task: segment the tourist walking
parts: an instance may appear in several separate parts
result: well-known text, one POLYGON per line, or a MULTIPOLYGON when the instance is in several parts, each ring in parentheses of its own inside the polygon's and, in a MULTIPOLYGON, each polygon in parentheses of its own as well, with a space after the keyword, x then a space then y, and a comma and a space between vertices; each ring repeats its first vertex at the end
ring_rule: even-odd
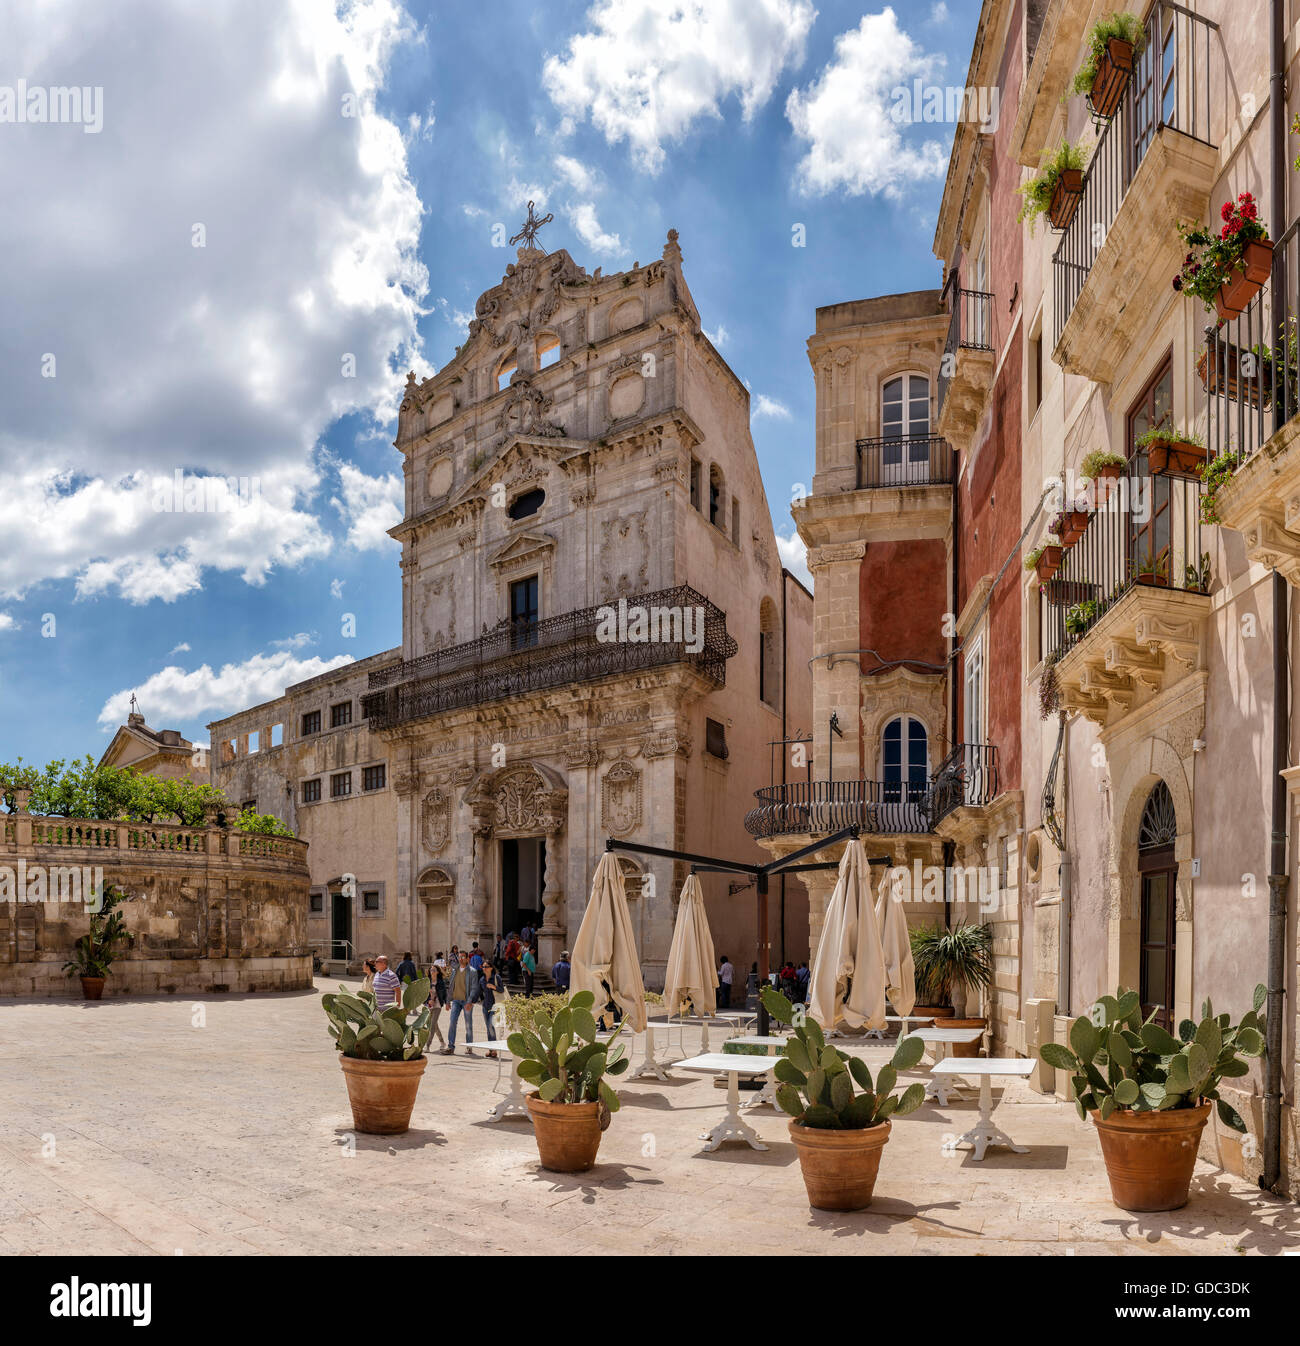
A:
POLYGON ((441 1054, 454 1055, 457 1027, 461 1015, 465 1016, 466 1038, 465 1055, 475 1055, 472 1049, 473 1037, 473 1005, 477 999, 477 972, 469 966, 469 954, 462 950, 459 954, 459 964, 452 975, 449 992, 450 1016, 447 1043, 441 1054))
POLYGON ((471 946, 469 962, 472 967, 477 971, 482 969, 485 960, 483 954, 477 941, 473 941, 471 946))
POLYGON ((571 968, 568 951, 562 951, 559 959, 552 968, 551 975, 556 985, 557 989, 565 993, 569 991, 571 980, 571 968))
MULTIPOLYGON (((495 1019, 496 997, 505 994, 505 988, 498 970, 490 963, 486 963, 479 973, 479 988, 488 1041, 493 1042, 497 1040, 495 1019)), ((491 1059, 497 1059, 497 1053, 489 1050, 487 1054, 491 1059)))
POLYGON ((366 959, 363 963, 363 977, 360 990, 365 991, 372 991, 373 989, 376 970, 375 962, 371 959, 366 959))
POLYGON ((376 998, 376 1009, 380 1011, 398 1002, 402 983, 395 973, 389 970, 387 956, 381 954, 375 959, 376 971, 374 979, 374 991, 376 998))
POLYGON ((732 986, 734 975, 734 968, 727 955, 722 955, 719 970, 718 1009, 726 1009, 730 1007, 732 986))
POLYGON ((437 989, 439 982, 435 982, 431 979, 431 989, 426 1003, 430 1014, 429 1024, 431 1041, 435 1036, 444 1048, 447 1042, 440 1028, 440 1018, 445 1000, 445 982, 441 982, 444 991, 441 998, 437 989))
POLYGON ((446 961, 443 951, 438 951, 431 968, 431 974, 433 982, 433 993, 440 1007, 445 1008, 447 1004, 447 982, 446 978, 447 968, 446 961))
POLYGON ((418 980, 419 974, 417 966, 413 960, 411 951, 406 951, 402 960, 396 968, 396 974, 401 982, 405 982, 418 980))
POLYGON ((536 960, 531 947, 525 946, 520 956, 520 960, 523 972, 524 986, 524 993, 526 997, 531 997, 533 993, 534 978, 536 970, 536 960))
POLYGON ((520 955, 520 944, 515 934, 512 931, 508 937, 505 953, 508 980, 513 983, 517 983, 520 979, 519 959, 520 955))

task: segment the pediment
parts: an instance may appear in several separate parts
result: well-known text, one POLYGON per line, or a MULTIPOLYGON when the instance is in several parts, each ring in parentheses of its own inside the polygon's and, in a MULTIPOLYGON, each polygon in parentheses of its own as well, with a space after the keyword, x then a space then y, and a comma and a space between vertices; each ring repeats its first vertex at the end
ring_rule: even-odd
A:
POLYGON ((521 533, 512 538, 510 542, 489 558, 489 565, 498 569, 529 561, 539 557, 553 555, 555 548, 555 538, 545 534, 521 533))

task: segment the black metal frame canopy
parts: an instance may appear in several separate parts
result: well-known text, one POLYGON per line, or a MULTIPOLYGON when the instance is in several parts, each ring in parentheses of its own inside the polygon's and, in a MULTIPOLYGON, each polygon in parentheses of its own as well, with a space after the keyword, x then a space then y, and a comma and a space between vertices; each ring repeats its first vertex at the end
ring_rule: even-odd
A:
MULTIPOLYGON (((768 879, 774 872, 787 874, 838 868, 839 861, 799 863, 802 859, 841 841, 858 838, 861 829, 856 826, 847 826, 778 860, 760 865, 628 842, 607 838, 605 850, 657 857, 690 864, 692 873, 734 873, 749 876, 755 881, 757 900, 758 955, 757 960, 760 992, 769 975, 767 925, 768 879)), ((767 1035, 770 1026, 769 1017, 760 995, 758 1009, 758 1034, 767 1035)), ((892 863, 891 856, 869 858, 870 865, 892 863)))

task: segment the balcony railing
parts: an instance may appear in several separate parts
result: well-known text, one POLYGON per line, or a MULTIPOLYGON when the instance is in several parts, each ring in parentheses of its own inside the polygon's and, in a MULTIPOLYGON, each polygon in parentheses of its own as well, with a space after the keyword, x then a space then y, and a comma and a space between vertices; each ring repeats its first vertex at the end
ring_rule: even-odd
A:
POLYGON ((946 439, 935 435, 869 438, 857 440, 857 489, 948 484, 953 480, 953 453, 946 439))
POLYGON ((1300 363, 1296 334, 1300 321, 1300 222, 1295 222, 1275 244, 1271 280, 1238 319, 1207 329, 1205 348, 1197 362, 1197 373, 1208 399, 1207 442, 1210 457, 1229 452, 1244 460, 1300 411, 1300 363))
POLYGON ((956 809, 964 806, 975 807, 987 804, 997 796, 999 785, 998 753, 996 747, 986 744, 961 744, 956 746, 933 775, 926 803, 926 809, 931 829, 956 809))
POLYGON ((769 787, 755 792, 759 804, 745 816, 745 829, 756 838, 790 834, 827 834, 853 825, 868 833, 923 833, 930 829, 924 809, 928 786, 865 780, 805 781, 769 787))
POLYGON ((1086 173, 1080 203, 1054 254, 1054 342, 1058 343, 1137 171, 1160 130, 1167 127, 1210 145, 1212 35, 1219 26, 1168 0, 1157 0, 1147 21, 1147 46, 1137 58, 1119 108, 1102 131, 1086 173))
POLYGON ((1145 450, 1136 455, 1130 475, 1115 482, 1107 500, 1093 513, 1081 537, 1064 552, 1060 569, 1041 586, 1041 646, 1045 658, 1066 653, 1101 616, 1136 586, 1205 592, 1207 562, 1201 547, 1200 482, 1148 473, 1145 450))
POLYGON ((530 640, 521 642, 517 624, 505 621, 478 639, 371 673, 361 709, 374 728, 382 729, 464 707, 507 699, 558 686, 679 663, 687 664, 718 687, 725 685, 726 663, 739 649, 727 631, 725 613, 687 585, 565 613, 530 625, 530 640))
POLYGON ((950 284, 947 292, 950 305, 950 322, 937 384, 936 410, 941 414, 955 367, 958 351, 962 349, 992 351, 992 293, 963 289, 950 284))

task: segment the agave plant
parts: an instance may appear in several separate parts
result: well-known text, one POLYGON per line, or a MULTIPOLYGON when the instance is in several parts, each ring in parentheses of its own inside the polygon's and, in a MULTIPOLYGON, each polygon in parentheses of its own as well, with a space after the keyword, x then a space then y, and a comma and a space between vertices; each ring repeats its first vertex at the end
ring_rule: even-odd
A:
POLYGON ((1155 1021, 1157 1010, 1142 1020, 1138 992, 1121 989, 1117 996, 1101 996, 1087 1015, 1074 1019, 1069 1032, 1070 1048, 1055 1042, 1043 1043, 1039 1054, 1047 1065, 1070 1072, 1076 1107, 1082 1119, 1095 1109, 1105 1121, 1117 1108, 1140 1112, 1196 1107, 1206 1100, 1215 1100, 1220 1119, 1233 1130, 1245 1133, 1246 1125, 1238 1113, 1218 1095, 1221 1079, 1244 1077, 1250 1069, 1246 1059, 1265 1055, 1265 1020, 1262 1010, 1267 994, 1265 985, 1255 987, 1251 1009, 1234 1027, 1227 1012, 1215 1017, 1210 999, 1203 1002, 1201 1022, 1182 1020, 1177 1039, 1155 1021))
POLYGON ((569 997, 566 1005, 551 1015, 542 1010, 533 1016, 533 1026, 511 1033, 506 1042, 517 1063, 516 1070, 521 1079, 535 1086, 542 1101, 564 1103, 600 1102, 602 1129, 608 1124, 608 1114, 618 1110, 619 1098, 604 1077, 621 1075, 630 1065, 621 1043, 614 1044, 623 1027, 622 1023, 605 1043, 597 1041, 597 1025, 592 1010, 596 998, 591 991, 578 991, 569 997))
POLYGON ((391 1061, 412 1060, 423 1055, 430 1033, 430 1011, 427 1004, 432 984, 426 976, 403 987, 401 1000, 378 1011, 375 994, 371 991, 350 991, 341 985, 337 994, 328 993, 322 996, 322 1003, 329 1020, 329 1030, 337 1049, 345 1056, 358 1059, 391 1061), (418 1010, 412 1021, 407 1016, 418 1010))
POLYGON ((913 1083, 900 1095, 894 1093, 898 1071, 913 1068, 920 1060, 925 1046, 915 1034, 901 1039, 889 1063, 881 1067, 874 1079, 865 1061, 827 1045, 821 1026, 814 1020, 796 1012, 789 999, 767 986, 760 994, 770 1016, 793 1027, 793 1031, 773 1072, 778 1084, 775 1097, 782 1110, 803 1125, 814 1129, 863 1130, 917 1110, 924 1101, 924 1084, 913 1083), (855 1082, 863 1092, 854 1092, 855 1082))

